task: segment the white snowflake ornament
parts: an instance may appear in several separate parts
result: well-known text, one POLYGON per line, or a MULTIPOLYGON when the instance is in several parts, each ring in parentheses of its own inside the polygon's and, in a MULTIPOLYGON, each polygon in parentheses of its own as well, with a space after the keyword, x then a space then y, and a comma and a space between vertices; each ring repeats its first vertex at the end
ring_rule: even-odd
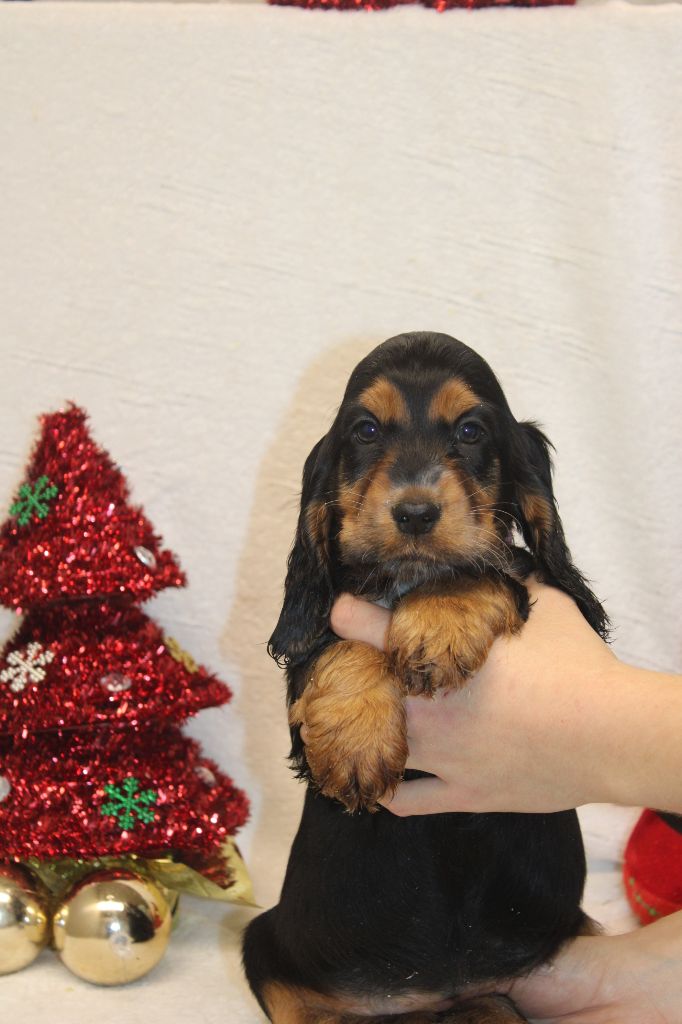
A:
POLYGON ((44 649, 40 643, 34 641, 28 644, 24 649, 12 651, 6 658, 7 666, 0 674, 0 682, 9 683, 11 692, 21 692, 30 683, 41 682, 47 674, 44 666, 50 663, 55 657, 54 652, 48 649, 44 649))

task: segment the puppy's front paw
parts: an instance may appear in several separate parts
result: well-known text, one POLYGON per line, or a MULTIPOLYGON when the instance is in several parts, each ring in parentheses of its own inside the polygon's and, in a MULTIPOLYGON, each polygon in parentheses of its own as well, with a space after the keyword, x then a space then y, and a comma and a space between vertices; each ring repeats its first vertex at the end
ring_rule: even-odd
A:
POLYGON ((385 794, 392 795, 403 776, 407 752, 388 744, 383 744, 375 737, 372 742, 339 753, 338 743, 345 738, 337 732, 331 737, 327 734, 318 735, 314 727, 310 728, 310 737, 306 746, 306 756, 313 776, 321 792, 325 795, 339 800, 351 813, 363 808, 372 811, 377 811, 379 801, 385 794))
POLYGON ((321 792, 340 801, 352 812, 361 807, 376 811, 378 800, 386 793, 394 790, 402 777, 407 756, 405 713, 401 692, 383 654, 364 643, 343 641, 327 649, 316 662, 303 694, 290 710, 290 724, 305 724, 306 758, 314 779, 321 792))
POLYGON ((438 689, 461 685, 466 677, 468 664, 463 663, 461 652, 461 625, 456 604, 449 597, 429 595, 418 599, 409 597, 402 600, 394 612, 388 636, 388 652, 391 666, 402 684, 406 693, 413 695, 431 695, 438 689))
POLYGON ((459 687, 482 666, 496 637, 504 633, 515 633, 524 623, 513 594, 505 585, 483 578, 446 593, 421 593, 417 591, 404 597, 394 612, 388 636, 388 653, 391 666, 408 694, 433 694, 436 689, 459 687))

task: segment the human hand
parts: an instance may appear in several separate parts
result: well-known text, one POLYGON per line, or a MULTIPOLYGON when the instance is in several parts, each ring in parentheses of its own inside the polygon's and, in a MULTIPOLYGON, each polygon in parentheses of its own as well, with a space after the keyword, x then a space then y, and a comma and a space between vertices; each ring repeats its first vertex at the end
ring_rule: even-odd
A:
MULTIPOLYGON (((409 755, 407 766, 436 776, 403 783, 385 806, 398 815, 435 813, 445 811, 558 811, 592 801, 613 799, 603 725, 613 708, 613 669, 620 664, 603 641, 589 627, 570 598, 554 588, 527 581, 533 605, 529 619, 519 635, 497 639, 483 668, 460 690, 438 691, 433 698, 406 698, 409 755)), ((390 612, 345 594, 335 601, 331 616, 332 629, 342 638, 366 641, 383 649, 390 620, 390 612)))
POLYGON ((635 931, 617 936, 579 937, 563 947, 553 962, 540 968, 527 977, 496 988, 508 993, 526 1015, 541 1024, 682 1024, 682 911, 635 931))
MULTIPOLYGON (((648 804, 681 811, 678 781, 680 775, 679 726, 682 715, 680 678, 624 666, 585 622, 572 601, 558 590, 528 581, 533 605, 529 620, 518 636, 497 639, 482 670, 462 690, 437 693, 434 698, 406 698, 410 766, 438 776, 403 783, 386 806, 399 815, 445 811, 555 811, 595 800, 648 804)), ((495 984, 494 990, 508 993, 527 1016, 540 1024, 682 1024, 682 912, 623 936, 581 936, 564 946, 553 961, 524 978, 495 984)), ((391 613, 344 594, 332 608, 331 626, 339 636, 385 647, 391 613)))

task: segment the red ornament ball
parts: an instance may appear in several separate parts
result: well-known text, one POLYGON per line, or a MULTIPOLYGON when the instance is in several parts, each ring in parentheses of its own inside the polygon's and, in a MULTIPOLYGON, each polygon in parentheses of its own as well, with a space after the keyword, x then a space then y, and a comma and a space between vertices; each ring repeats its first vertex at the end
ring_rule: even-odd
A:
POLYGON ((623 874, 626 894, 632 910, 644 925, 682 909, 682 818, 678 816, 664 815, 652 810, 644 810, 628 842, 625 852, 623 874))

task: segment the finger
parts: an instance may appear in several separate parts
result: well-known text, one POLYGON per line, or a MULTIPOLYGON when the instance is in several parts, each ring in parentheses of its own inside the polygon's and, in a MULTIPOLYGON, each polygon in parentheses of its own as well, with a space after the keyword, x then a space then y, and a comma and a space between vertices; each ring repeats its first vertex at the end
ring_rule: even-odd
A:
POLYGON ((342 594, 335 602, 332 608, 330 619, 333 631, 344 639, 364 641, 380 649, 385 649, 387 634, 390 622, 390 614, 388 610, 348 594, 342 594))
POLYGON ((453 799, 454 795, 451 787, 438 778, 428 778, 403 782, 399 787, 393 797, 389 799, 383 798, 379 801, 387 810, 398 816, 422 815, 427 814, 441 813, 459 809, 453 806, 453 799))

